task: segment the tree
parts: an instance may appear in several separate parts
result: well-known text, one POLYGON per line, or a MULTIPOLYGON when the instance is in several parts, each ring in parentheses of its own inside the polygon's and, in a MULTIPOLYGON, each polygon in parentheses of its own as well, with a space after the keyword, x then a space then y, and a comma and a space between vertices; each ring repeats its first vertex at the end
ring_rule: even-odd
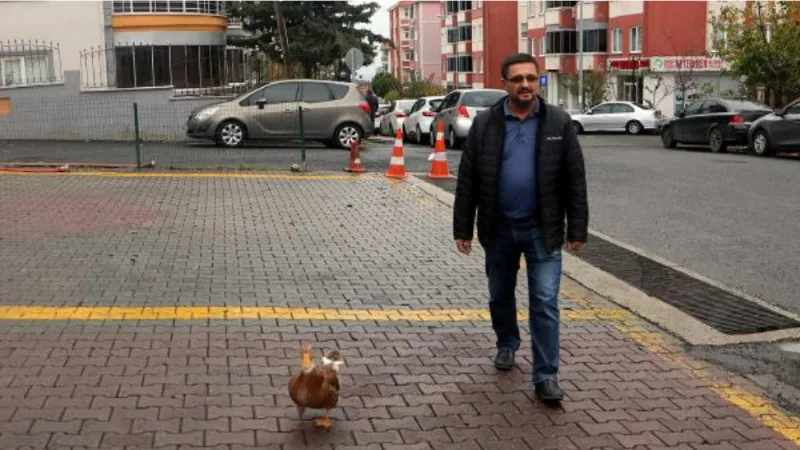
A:
POLYGON ((385 97, 390 91, 400 91, 401 84, 391 73, 383 72, 375 75, 372 80, 372 89, 375 94, 380 97, 385 97))
POLYGON ((435 83, 432 75, 427 78, 423 78, 420 73, 417 71, 412 73, 407 82, 403 83, 401 91, 406 98, 417 98, 431 96, 444 95, 445 89, 440 85, 435 83))
POLYGON ((260 2, 232 2, 228 16, 242 21, 244 31, 248 32, 252 37, 239 38, 235 43, 257 48, 273 60, 299 63, 304 77, 310 78, 324 66, 337 66, 337 74, 343 70, 343 58, 349 48, 356 47, 364 53, 364 65, 371 64, 376 55, 374 43, 387 41, 387 39, 360 26, 368 24, 379 7, 378 3, 373 2, 356 4, 343 1, 303 1, 281 2, 278 9, 273 1, 260 2), (285 36, 288 44, 285 52, 281 45, 281 36, 285 36), (277 19, 282 12, 283 21, 277 19), (285 24, 285 33, 280 32, 285 24))
POLYGON ((769 2, 747 2, 746 6, 725 5, 709 22, 714 30, 715 44, 719 57, 731 64, 729 72, 742 78, 745 86, 751 91, 764 88, 766 101, 773 107, 781 107, 790 99, 800 94, 800 13, 800 3, 791 1, 769 2))
MULTIPOLYGON (((584 110, 595 106, 603 102, 608 100, 608 74, 604 71, 592 71, 584 73, 584 110)), ((578 95, 579 91, 579 75, 569 75, 564 78, 563 85, 568 88, 573 95, 578 95)))

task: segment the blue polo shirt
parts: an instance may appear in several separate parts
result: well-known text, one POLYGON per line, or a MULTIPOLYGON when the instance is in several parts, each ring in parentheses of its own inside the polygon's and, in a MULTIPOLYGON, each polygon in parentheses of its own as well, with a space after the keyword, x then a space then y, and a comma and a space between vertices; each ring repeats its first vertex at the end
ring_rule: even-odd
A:
POLYGON ((505 127, 505 135, 504 150, 499 182, 499 203, 500 211, 508 218, 521 220, 534 218, 537 206, 536 169, 536 163, 538 119, 540 104, 537 98, 533 113, 521 120, 508 109, 508 99, 504 105, 505 127))

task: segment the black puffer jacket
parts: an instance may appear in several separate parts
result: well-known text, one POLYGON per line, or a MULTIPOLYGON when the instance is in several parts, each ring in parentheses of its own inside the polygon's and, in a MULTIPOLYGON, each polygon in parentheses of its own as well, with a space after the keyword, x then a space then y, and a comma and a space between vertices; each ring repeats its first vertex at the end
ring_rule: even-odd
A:
MULTIPOLYGON (((538 207, 538 222, 542 228, 546 245, 551 252, 563 245, 565 236, 565 217, 567 222, 566 240, 586 242, 588 235, 588 203, 584 163, 582 151, 568 113, 547 103, 540 97, 540 108, 537 137, 538 145, 537 159, 538 207)), ((498 209, 498 183, 504 146, 505 126, 503 107, 506 96, 490 108, 479 113, 474 119, 465 144, 459 167, 454 209, 454 238, 472 240, 477 207, 478 240, 485 248, 491 241, 500 213, 498 209)))

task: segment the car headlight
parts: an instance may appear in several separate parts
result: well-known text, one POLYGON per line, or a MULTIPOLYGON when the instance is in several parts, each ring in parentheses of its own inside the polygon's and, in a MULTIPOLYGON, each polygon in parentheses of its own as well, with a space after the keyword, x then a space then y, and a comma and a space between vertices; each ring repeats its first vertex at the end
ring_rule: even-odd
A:
POLYGON ((196 115, 197 120, 205 120, 209 118, 215 114, 218 110, 220 108, 216 107, 212 107, 214 108, 208 108, 201 111, 196 115))

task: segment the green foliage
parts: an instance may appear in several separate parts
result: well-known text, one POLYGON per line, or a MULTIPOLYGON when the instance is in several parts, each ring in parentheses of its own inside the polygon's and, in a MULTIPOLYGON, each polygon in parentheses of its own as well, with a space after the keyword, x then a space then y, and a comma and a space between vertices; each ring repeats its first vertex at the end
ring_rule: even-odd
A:
MULTIPOLYGON (((342 65, 342 61, 349 48, 354 47, 358 48, 364 53, 364 65, 370 65, 376 56, 374 43, 387 42, 386 38, 361 27, 369 24, 379 7, 378 3, 373 2, 356 4, 344 1, 294 1, 281 3, 288 38, 290 59, 301 64, 304 77, 310 77, 319 66, 342 65)), ((242 20, 244 30, 254 37, 239 38, 235 43, 256 48, 263 52, 272 61, 282 61, 283 55, 280 44, 278 28, 273 1, 262 1, 258 2, 232 2, 229 12, 230 18, 242 20)))
MULTIPOLYGON (((604 71, 593 71, 584 73, 584 106, 588 109, 608 100, 608 93, 609 81, 608 74, 604 71)), ((563 85, 572 92, 573 95, 578 95, 580 82, 578 75, 567 75, 563 81, 563 85)))
POLYGON ((397 90, 393 90, 389 92, 384 96, 382 96, 385 101, 390 102, 396 100, 402 99, 403 95, 397 90))
POLYGON ((399 91, 401 86, 400 82, 388 72, 383 72, 375 75, 372 80, 372 89, 375 94, 380 97, 385 97, 390 91, 399 91))
POLYGON ((410 78, 411 79, 402 85, 402 92, 406 98, 417 98, 430 96, 445 95, 445 89, 441 85, 434 82, 432 74, 429 78, 423 78, 417 73, 413 73, 410 78))
POLYGON ((720 12, 713 17, 710 22, 714 30, 715 42, 719 57, 731 64, 730 73, 743 78, 744 85, 751 91, 760 88, 765 89, 768 102, 774 107, 781 107, 790 99, 800 94, 800 23, 800 2, 781 1, 779 2, 747 2, 747 6, 739 7, 732 5, 723 6, 720 12))

